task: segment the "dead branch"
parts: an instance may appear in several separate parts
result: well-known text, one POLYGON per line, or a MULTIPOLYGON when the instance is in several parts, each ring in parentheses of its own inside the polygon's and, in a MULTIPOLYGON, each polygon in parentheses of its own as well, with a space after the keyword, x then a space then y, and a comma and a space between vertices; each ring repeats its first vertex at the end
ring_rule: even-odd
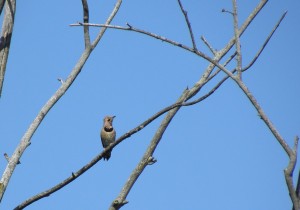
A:
POLYGON ((1 16, 2 12, 5 2, 5 0, 0 0, 0 14, 1 16))
POLYGON ((185 18, 186 23, 188 28, 192 43, 193 47, 194 50, 197 51, 197 48, 196 43, 194 37, 194 36, 190 22, 188 17, 186 9, 185 11, 181 2, 181 0, 178 0, 178 3, 183 14, 185 18))
MULTIPOLYGON (((87 0, 82 0, 83 12, 83 21, 84 23, 88 23, 89 21, 89 10, 87 0)), ((85 26, 83 27, 84 29, 84 38, 85 48, 91 47, 90 46, 90 41, 89 26, 85 26)))
MULTIPOLYGON (((160 141, 165 130, 174 116, 176 114, 180 107, 171 110, 162 121, 161 125, 158 129, 153 138, 143 157, 136 167, 133 171, 128 180, 125 184, 118 196, 112 203, 109 210, 117 210, 121 208, 125 204, 129 202, 126 199, 127 196, 132 187, 140 175, 144 170, 147 165, 147 160, 152 157, 152 155, 157 145, 160 141)), ((197 94, 206 83, 209 76, 213 70, 214 66, 218 66, 220 68, 233 76, 233 74, 226 69, 217 62, 221 58, 227 53, 234 43, 230 41, 228 45, 219 52, 222 52, 217 54, 205 71, 199 81, 187 92, 185 92, 180 96, 179 101, 184 102, 192 97, 197 94)), ((198 51, 196 54, 200 53, 198 51)))
MULTIPOLYGON (((163 135, 169 124, 180 108, 180 106, 169 111, 165 118, 163 120, 160 126, 154 136, 144 155, 141 160, 133 171, 129 178, 125 184, 117 198, 113 201, 109 209, 110 210, 118 210, 125 204, 129 202, 125 200, 128 194, 136 181, 140 175, 149 164, 149 160, 152 159, 153 154, 163 135)), ((189 95, 190 91, 186 89, 177 101, 177 103, 183 103, 189 95)))
MULTIPOLYGON (((16 166, 25 150, 30 144, 31 138, 47 114, 57 101, 62 97, 72 84, 81 71, 85 63, 89 57, 92 51, 96 46, 102 37, 107 28, 102 28, 92 46, 85 49, 76 65, 75 66, 66 80, 46 103, 42 108, 22 138, 19 144, 15 150, 9 161, 0 181, 0 202, 4 194, 7 186, 16 166)), ((112 12, 108 18, 105 24, 110 24, 110 23, 117 12, 123 0, 118 0, 112 12)))
POLYGON ((237 68, 236 66, 237 71, 237 75, 241 80, 242 72, 242 58, 241 47, 239 34, 238 19, 238 15, 237 4, 236 0, 232 0, 233 6, 233 11, 234 27, 235 43, 237 55, 236 57, 237 63, 237 68))
POLYGON ((287 13, 287 10, 281 17, 277 23, 274 27, 260 49, 249 64, 241 70, 244 71, 245 71, 251 67, 256 61, 265 48, 275 32, 279 26, 282 21, 285 17, 287 13))
MULTIPOLYGON (((3 22, 1 35, 0 40, 0 97, 1 97, 4 80, 6 68, 9 52, 13 29, 15 16, 16 8, 16 0, 5 0, 7 1, 2 1, 0 6, 2 7, 1 12, 3 7, 4 2, 6 2, 5 7, 4 6, 5 13, 3 22)), ((0 197, 0 202, 1 200, 1 195, 0 197)))

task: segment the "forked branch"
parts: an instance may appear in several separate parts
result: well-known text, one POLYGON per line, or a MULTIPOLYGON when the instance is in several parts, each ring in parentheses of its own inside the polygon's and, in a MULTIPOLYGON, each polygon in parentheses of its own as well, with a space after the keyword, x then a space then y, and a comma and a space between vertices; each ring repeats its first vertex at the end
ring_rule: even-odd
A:
MULTIPOLYGON (((0 183, 0 202, 4 194, 7 186, 16 166, 25 150, 30 145, 32 137, 44 118, 50 110, 55 104, 65 93, 69 88, 75 80, 81 71, 85 63, 89 57, 92 51, 102 37, 107 28, 102 28, 99 33, 95 41, 94 42, 92 47, 86 47, 79 60, 75 66, 66 80, 61 85, 51 98, 50 98, 42 108, 25 133, 10 159, 10 160, 1 178, 0 183)), ((105 23, 109 25, 113 18, 116 14, 123 0, 118 0, 112 12, 105 23)), ((83 3, 84 5, 84 0, 83 3)))
MULTIPOLYGON (((110 207, 110 210, 116 210, 121 208, 125 204, 129 202, 126 201, 126 197, 131 189, 133 185, 148 164, 147 160, 152 157, 153 153, 163 134, 170 121, 178 111, 180 107, 170 111, 166 116, 154 136, 142 159, 141 160, 133 171, 117 198, 113 201, 110 207)), ((208 56, 198 51, 194 53, 201 56, 210 61, 211 63, 206 70, 198 82, 194 86, 190 91, 183 93, 179 100, 183 100, 181 101, 184 102, 192 97, 199 92, 206 83, 214 67, 217 66, 228 73, 232 76, 234 75, 222 66, 218 62, 229 50, 234 44, 231 40, 228 45, 222 50, 216 54, 214 59, 207 59, 208 56)))

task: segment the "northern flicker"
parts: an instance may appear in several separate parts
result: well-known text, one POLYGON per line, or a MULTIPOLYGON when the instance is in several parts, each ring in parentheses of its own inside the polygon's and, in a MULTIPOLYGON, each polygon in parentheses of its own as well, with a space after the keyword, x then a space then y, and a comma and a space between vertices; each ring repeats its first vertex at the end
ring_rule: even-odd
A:
MULTIPOLYGON (((100 135, 103 147, 105 148, 109 146, 109 145, 115 141, 116 136, 116 132, 112 125, 113 120, 115 116, 106 116, 103 120, 103 126, 101 130, 100 135)), ((105 159, 103 160, 109 160, 109 159, 111 155, 111 150, 107 152, 103 158, 105 159)))

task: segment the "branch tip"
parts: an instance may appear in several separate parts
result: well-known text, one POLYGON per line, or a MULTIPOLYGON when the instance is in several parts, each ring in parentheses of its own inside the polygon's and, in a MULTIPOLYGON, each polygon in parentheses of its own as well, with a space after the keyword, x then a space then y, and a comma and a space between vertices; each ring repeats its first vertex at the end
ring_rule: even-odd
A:
POLYGON ((129 26, 127 27, 131 29, 133 27, 127 22, 126 25, 129 26))
POLYGON ((64 82, 65 81, 61 78, 57 78, 57 79, 62 85, 64 82))
POLYGON ((118 208, 116 209, 118 209, 124 205, 128 203, 128 202, 129 201, 125 200, 121 202, 117 199, 113 201, 113 206, 116 207, 118 208))
POLYGON ((227 10, 223 8, 221 11, 223 13, 228 13, 232 15, 233 15, 233 12, 227 10))
POLYGON ((201 39, 204 43, 209 49, 213 54, 214 55, 216 56, 217 52, 209 43, 202 34, 201 39))
POLYGON ((158 161, 153 157, 151 155, 148 159, 148 165, 152 165, 158 161))
POLYGON ((5 154, 4 152, 4 156, 7 161, 8 163, 9 161, 9 157, 6 152, 5 154))
MULTIPOLYGON (((9 163, 10 159, 10 158, 7 153, 4 153, 4 156, 8 163, 9 163)), ((19 162, 18 160, 17 164, 21 164, 20 160, 19 162)))

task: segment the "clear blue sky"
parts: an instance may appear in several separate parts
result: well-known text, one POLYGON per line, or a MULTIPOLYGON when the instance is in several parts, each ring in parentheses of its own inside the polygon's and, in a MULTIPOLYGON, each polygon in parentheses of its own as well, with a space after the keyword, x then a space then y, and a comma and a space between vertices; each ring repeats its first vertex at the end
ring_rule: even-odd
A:
MULTIPOLYGON (((173 103, 187 86, 191 87, 198 80, 208 64, 205 60, 183 50, 154 39, 132 32, 109 30, 91 56, 71 88, 48 114, 32 139, 32 144, 22 156, 21 163, 16 169, 1 203, 0 209, 9 210, 28 198, 57 184, 87 163, 102 150, 99 134, 103 116, 110 114, 116 115, 114 124, 119 137, 164 107, 173 103)), ((148 167, 140 177, 127 198, 129 202, 122 210, 188 210, 192 209, 229 210, 271 210, 291 209, 291 204, 284 178, 283 171, 288 163, 288 158, 241 90, 231 81, 227 81, 216 93, 203 102, 194 106, 182 108, 171 123, 154 155, 158 162, 148 167)), ((40 109, 60 85, 56 78, 66 78, 76 63, 84 48, 82 28, 68 25, 82 20, 82 10, 81 1, 30 1, 18 1, 16 19, 3 92, 0 101, 0 154, 7 153, 11 155, 26 130, 40 109)), ((288 10, 287 16, 257 62, 243 77, 247 85, 284 138, 292 145, 295 135, 300 135, 299 98, 300 86, 299 53, 300 43, 299 39, 300 1, 270 1, 241 38, 244 65, 250 61, 284 11, 288 10)), ((62 209, 83 210, 106 209, 119 193, 123 185, 142 156, 162 118, 153 123, 115 148, 108 162, 100 162, 82 176, 60 191, 29 206, 29 210, 42 210, 62 209)), ((125 25, 127 21, 132 25, 167 37, 191 46, 188 31, 176 0, 158 1, 124 1, 112 24, 125 25)), ((221 49, 233 35, 232 16, 220 12, 222 8, 231 10, 231 1, 193 1, 182 0, 190 18, 199 50, 210 53, 200 39, 201 34, 217 49, 221 49)), ((99 1, 93 0, 89 2, 91 23, 104 23, 115 1, 99 1)), ((238 1, 241 24, 259 1, 238 1)), ((0 157, 0 167, 1 175, 6 166, 6 160, 0 157)), ((214 80, 199 95, 206 93, 218 80, 214 80)), ((99 29, 91 29, 94 38, 99 29)), ((299 169, 297 165, 295 177, 299 169)))

